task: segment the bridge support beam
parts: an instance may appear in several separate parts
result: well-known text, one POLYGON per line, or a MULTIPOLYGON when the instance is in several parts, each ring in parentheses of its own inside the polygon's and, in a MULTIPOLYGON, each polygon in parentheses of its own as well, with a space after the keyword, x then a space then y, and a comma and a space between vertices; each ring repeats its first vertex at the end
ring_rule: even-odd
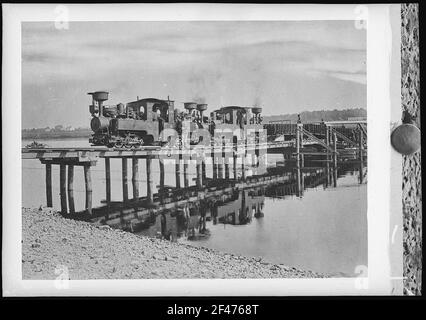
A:
POLYGON ((188 163, 186 159, 185 158, 183 166, 184 176, 184 186, 186 189, 189 185, 188 170, 188 163))
POLYGON ((176 157, 175 164, 175 176, 176 188, 179 189, 181 188, 180 179, 180 154, 179 157, 176 157))
POLYGON ((225 166, 224 164, 225 168, 225 179, 228 180, 229 180, 230 176, 229 161, 229 159, 226 154, 224 158, 224 160, 225 166))
POLYGON ((165 180, 165 171, 163 159, 160 158, 159 161, 160 178, 160 189, 162 189, 164 188, 165 180))
POLYGON ((296 170, 297 189, 297 195, 300 197, 304 196, 303 195, 304 188, 303 187, 303 172, 302 174, 301 170, 299 166, 296 170))
POLYGON ((51 207, 53 206, 52 197, 52 166, 50 163, 46 163, 45 165, 46 171, 46 175, 45 179, 46 185, 46 203, 47 207, 51 207))
POLYGON ((215 181, 218 177, 218 168, 216 158, 213 154, 212 159, 212 177, 215 181))
POLYGON ((303 148, 303 124, 301 123, 299 123, 298 126, 300 138, 299 137, 300 148, 303 148))
POLYGON ((69 166, 68 164, 68 198, 69 212, 70 214, 74 214, 75 212, 74 193, 73 181, 74 177, 74 166, 70 164, 69 166))
POLYGON ((203 156, 201 165, 202 175, 202 180, 203 182, 206 181, 206 168, 205 159, 203 156))
POLYGON ((337 166, 333 168, 333 186, 336 187, 337 187, 337 178, 338 174, 337 170, 337 166))
POLYGON ((127 174, 128 176, 127 165, 127 158, 122 158, 122 187, 123 197, 123 201, 126 202, 128 201, 128 179, 127 174))
POLYGON ((237 157, 236 150, 234 150, 233 155, 233 176, 234 180, 237 180, 237 157))
MULTIPOLYGON (((325 142, 327 147, 328 147, 330 146, 330 130, 329 126, 326 126, 325 142)), ((326 158, 327 164, 328 166, 329 156, 329 152, 328 148, 326 148, 326 158)))
POLYGON ((106 189, 106 201, 108 205, 111 201, 111 175, 110 162, 110 158, 105 158, 105 171, 106 189))
POLYGON ((245 135, 244 140, 244 150, 243 150, 241 162, 242 162, 242 181, 245 181, 246 179, 246 172, 245 167, 247 155, 247 138, 245 135))
POLYGON ((202 177, 202 173, 201 164, 200 164, 198 159, 197 158, 196 171, 196 184, 198 188, 201 188, 203 183, 202 177))
POLYGON ((138 158, 132 158, 132 179, 133 195, 133 199, 138 199, 139 197, 139 173, 138 158))
POLYGON ((337 136, 336 132, 333 132, 334 151, 333 154, 333 163, 335 169, 337 166, 337 136))
POLYGON ((62 214, 66 214, 67 212, 67 203, 66 184, 66 165, 64 164, 60 164, 60 196, 61 208, 61 212, 62 214))
POLYGON ((88 164, 83 166, 84 170, 85 183, 86 199, 85 204, 85 208, 88 214, 91 215, 92 213, 92 189, 91 170, 91 166, 92 165, 88 164))
POLYGON ((150 156, 149 155, 146 159, 146 165, 147 183, 147 199, 149 203, 153 203, 153 199, 152 178, 151 166, 152 160, 150 156))
POLYGON ((296 132, 296 166, 299 167, 300 167, 300 130, 301 128, 298 123, 297 125, 296 132))
POLYGON ((217 160, 217 178, 219 179, 223 179, 223 170, 224 172, 223 163, 223 157, 218 157, 217 160))

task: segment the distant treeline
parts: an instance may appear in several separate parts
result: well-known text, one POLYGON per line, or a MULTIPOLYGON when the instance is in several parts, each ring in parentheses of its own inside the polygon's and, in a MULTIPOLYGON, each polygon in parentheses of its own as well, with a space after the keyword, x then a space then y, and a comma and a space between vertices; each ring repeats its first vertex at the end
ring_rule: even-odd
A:
POLYGON ((92 133, 90 129, 86 128, 79 128, 71 131, 59 130, 53 130, 49 131, 45 129, 26 129, 22 130, 22 139, 55 139, 72 138, 76 138, 89 137, 92 133))
MULTIPOLYGON (((335 121, 348 120, 348 118, 359 117, 367 117, 367 111, 362 108, 352 108, 354 109, 334 110, 306 111, 300 112, 300 117, 302 122, 327 121, 335 121)), ((269 116, 263 116, 263 122, 266 123, 272 121, 285 120, 289 120, 295 123, 298 119, 298 114, 297 113, 293 114, 289 114, 269 116)))

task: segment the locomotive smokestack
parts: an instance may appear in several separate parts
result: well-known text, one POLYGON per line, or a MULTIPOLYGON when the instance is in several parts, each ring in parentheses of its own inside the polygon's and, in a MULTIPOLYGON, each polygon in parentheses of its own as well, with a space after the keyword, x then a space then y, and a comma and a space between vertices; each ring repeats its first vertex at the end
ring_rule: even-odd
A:
POLYGON ((193 102, 186 102, 184 103, 184 107, 188 112, 188 113, 192 118, 193 114, 193 110, 196 109, 197 105, 197 103, 193 102))
POLYGON ((98 105, 99 109, 99 113, 100 117, 102 114, 102 109, 103 101, 109 100, 108 99, 108 95, 109 93, 105 91, 95 91, 97 92, 93 92, 87 93, 92 96, 92 101, 93 105, 95 105, 95 101, 98 105))
POLYGON ((198 110, 200 114, 201 120, 203 123, 203 113, 206 109, 207 111, 207 104, 203 103, 201 104, 197 104, 197 110, 198 110))
POLYGON ((195 109, 196 109, 197 105, 197 103, 193 102, 185 102, 184 104, 184 108, 190 112, 195 109))

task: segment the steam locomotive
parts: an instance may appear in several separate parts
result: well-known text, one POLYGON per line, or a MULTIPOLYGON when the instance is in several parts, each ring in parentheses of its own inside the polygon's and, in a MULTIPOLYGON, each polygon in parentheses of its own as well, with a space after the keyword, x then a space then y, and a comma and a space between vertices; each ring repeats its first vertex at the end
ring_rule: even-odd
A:
MULTIPOLYGON (((210 117, 203 115, 207 108, 207 104, 200 104, 193 102, 184 102, 185 112, 181 112, 174 108, 174 101, 151 98, 138 99, 125 105, 121 103, 111 106, 103 105, 108 99, 108 92, 104 91, 88 92, 92 97, 92 104, 88 107, 92 117, 90 125, 94 135, 88 141, 93 145, 98 145, 119 148, 138 148, 144 145, 161 145, 170 141, 170 137, 160 135, 166 129, 174 129, 180 137, 184 129, 189 132, 193 132, 198 128, 207 129, 212 136, 216 128, 233 130, 252 126, 259 127, 261 123, 261 108, 245 108, 237 106, 228 106, 212 112, 210 117)), ((192 145, 199 142, 199 136, 194 140, 190 137, 192 145)))

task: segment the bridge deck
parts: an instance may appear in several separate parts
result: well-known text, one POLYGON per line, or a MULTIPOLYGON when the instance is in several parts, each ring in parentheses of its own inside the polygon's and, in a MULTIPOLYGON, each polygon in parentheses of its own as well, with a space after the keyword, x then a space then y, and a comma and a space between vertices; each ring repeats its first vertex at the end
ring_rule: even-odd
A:
MULTIPOLYGON (((101 147, 87 148, 42 148, 38 149, 26 148, 21 149, 22 159, 43 159, 47 160, 58 159, 77 159, 81 162, 88 161, 92 161, 98 158, 127 158, 135 157, 142 158, 150 156, 154 158, 175 155, 191 155, 195 153, 203 153, 208 156, 213 152, 220 152, 231 153, 235 150, 233 146, 217 147, 193 146, 189 148, 169 148, 157 146, 144 146, 138 149, 121 149, 101 147)), ((239 153, 246 151, 250 152, 255 150, 266 149, 279 149, 288 148, 292 145, 288 142, 278 142, 253 145, 248 144, 244 151, 242 148, 243 144, 239 145, 236 151, 239 153)))
MULTIPOLYGON (((191 146, 182 148, 174 147, 146 146, 136 149, 96 147, 82 148, 42 148, 38 149, 28 148, 22 148, 22 159, 39 159, 42 161, 62 160, 69 161, 74 161, 81 163, 95 161, 99 158, 145 158, 149 157, 158 158, 166 156, 187 156, 195 153, 209 155, 213 152, 216 153, 223 152, 230 156, 233 152, 240 155, 247 152, 251 153, 255 150, 267 150, 268 153, 293 153, 297 150, 293 150, 297 142, 297 132, 302 132, 301 141, 305 135, 310 138, 301 143, 298 149, 299 153, 311 154, 320 151, 307 148, 310 144, 318 144, 332 153, 333 151, 327 137, 330 127, 336 132, 341 140, 354 142, 351 144, 356 145, 356 135, 353 127, 349 129, 346 125, 362 126, 367 121, 329 121, 331 122, 311 123, 270 123, 264 124, 268 137, 273 139, 279 136, 293 137, 295 141, 283 140, 285 141, 277 141, 261 142, 255 145, 251 144, 239 143, 236 148, 232 145, 228 146, 191 146)), ((346 148, 337 142, 337 147, 334 152, 338 153, 346 148)), ((326 154, 323 151, 319 154, 326 154)), ((361 129, 366 130, 363 126, 361 129)))

